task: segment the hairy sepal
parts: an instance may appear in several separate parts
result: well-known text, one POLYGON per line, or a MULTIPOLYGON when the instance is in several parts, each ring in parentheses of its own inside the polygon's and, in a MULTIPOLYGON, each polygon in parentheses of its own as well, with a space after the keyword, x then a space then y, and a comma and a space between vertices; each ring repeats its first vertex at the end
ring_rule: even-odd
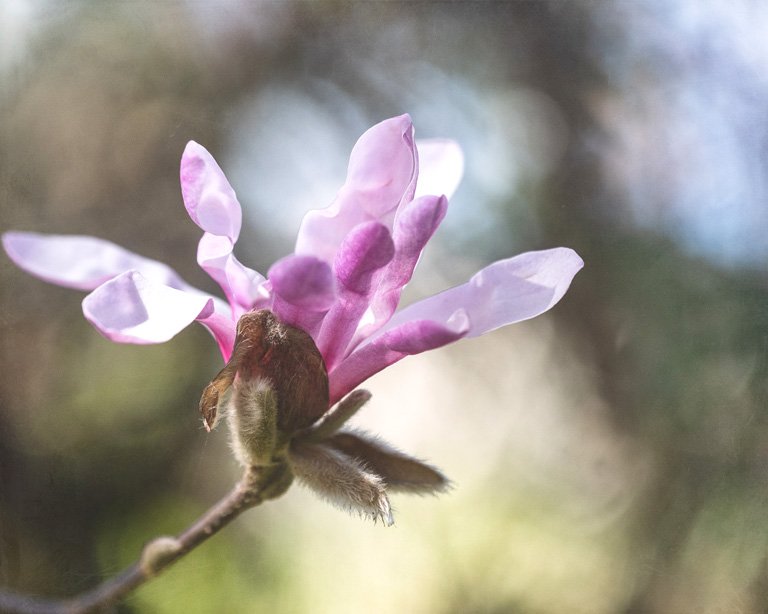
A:
POLYGON ((326 440, 325 445, 360 462, 368 470, 381 477, 389 492, 403 492, 415 494, 438 494, 450 488, 450 481, 436 468, 422 461, 400 451, 381 439, 359 431, 345 431, 337 433, 326 440))
POLYGON ((317 494, 339 508, 352 512, 356 512, 375 521, 380 518, 386 526, 391 526, 394 522, 389 501, 385 491, 386 485, 381 477, 367 468, 364 463, 324 443, 311 443, 304 441, 293 441, 290 447, 288 459, 293 472, 298 479, 317 494))

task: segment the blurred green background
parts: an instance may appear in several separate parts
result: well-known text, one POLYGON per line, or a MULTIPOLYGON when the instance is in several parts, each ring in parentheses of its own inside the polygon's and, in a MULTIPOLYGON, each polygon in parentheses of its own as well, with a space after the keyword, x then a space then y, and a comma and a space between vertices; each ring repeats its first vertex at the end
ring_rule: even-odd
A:
MULTIPOLYGON (((347 156, 358 135, 381 119, 409 111, 420 137, 447 136, 460 141, 466 154, 466 177, 406 296, 407 301, 466 280, 477 268, 522 251, 564 245, 577 249, 587 264, 560 305, 541 318, 404 361, 367 382, 375 396, 356 424, 437 465, 455 481, 455 490, 438 498, 394 497, 396 524, 391 530, 346 515, 295 487, 283 498, 256 509, 114 610, 123 613, 522 613, 765 612, 768 608, 768 8, 762 1, 691 0, 462 2, 112 1, 4 0, 0 13, 0 229, 96 235, 172 265, 188 281, 211 292, 219 291, 194 262, 199 231, 184 212, 178 188, 178 161, 189 138, 206 145, 227 172, 246 213, 237 257, 262 272, 291 249, 303 211, 329 203, 344 177, 347 156)), ((83 321, 77 292, 50 286, 17 270, 4 255, 0 259, 0 585, 50 596, 75 594, 110 576, 136 557, 145 539, 179 531, 227 490, 239 474, 222 432, 204 433, 196 409, 201 390, 220 366, 220 356, 204 329, 193 326, 164 346, 111 345, 83 321)))

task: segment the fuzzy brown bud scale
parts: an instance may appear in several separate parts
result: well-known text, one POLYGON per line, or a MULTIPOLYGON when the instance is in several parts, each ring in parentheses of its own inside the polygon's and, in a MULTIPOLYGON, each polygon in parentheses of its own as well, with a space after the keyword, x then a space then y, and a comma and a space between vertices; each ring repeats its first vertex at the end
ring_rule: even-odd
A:
POLYGON ((247 312, 239 319, 234 350, 229 362, 205 389, 200 404, 200 410, 208 431, 214 426, 219 409, 236 378, 246 382, 265 381, 274 390, 277 406, 277 427, 282 433, 289 434, 312 425, 328 409, 329 401, 328 377, 323 359, 312 338, 303 330, 281 323, 272 312, 265 310, 247 312))

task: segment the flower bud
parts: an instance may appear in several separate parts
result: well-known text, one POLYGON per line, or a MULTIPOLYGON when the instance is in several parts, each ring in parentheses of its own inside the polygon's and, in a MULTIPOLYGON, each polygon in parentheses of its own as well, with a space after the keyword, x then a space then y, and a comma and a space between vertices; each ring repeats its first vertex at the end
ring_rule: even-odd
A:
POLYGON ((233 447, 238 458, 245 465, 268 465, 280 452, 292 434, 313 424, 328 409, 329 399, 328 379, 324 362, 311 337, 302 330, 281 322, 268 309, 245 313, 239 321, 234 349, 229 362, 205 389, 199 406, 206 426, 210 431, 222 409, 227 409, 232 430, 233 447))
POLYGON ((234 351, 230 364, 234 361, 238 375, 244 382, 263 380, 269 383, 274 391, 277 405, 277 428, 287 435, 309 426, 327 411, 329 404, 328 377, 323 359, 312 338, 303 330, 281 323, 269 309, 245 313, 238 323, 238 332, 234 351))

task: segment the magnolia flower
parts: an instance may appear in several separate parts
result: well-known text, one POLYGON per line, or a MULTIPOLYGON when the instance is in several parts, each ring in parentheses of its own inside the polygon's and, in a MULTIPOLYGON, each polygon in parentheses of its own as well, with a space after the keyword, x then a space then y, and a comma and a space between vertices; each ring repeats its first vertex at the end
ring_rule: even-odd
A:
POLYGON ((234 191, 213 157, 201 145, 190 141, 182 156, 180 173, 182 197, 189 216, 204 231, 196 252, 199 265, 222 287, 226 302, 190 286, 166 265, 97 238, 13 232, 3 234, 4 249, 20 268, 49 282, 90 292, 82 302, 84 316, 110 341, 143 344, 165 342, 195 320, 207 328, 215 339, 227 365, 204 392, 201 407, 207 427, 212 427, 220 410, 233 416, 235 448, 244 465, 273 462, 289 455, 292 470, 325 496, 376 517, 390 519, 384 488, 397 486, 420 492, 440 490, 447 483, 437 471, 367 436, 338 431, 342 424, 368 397, 357 393, 328 413, 329 409, 375 373, 405 357, 539 315, 560 301, 583 262, 573 250, 560 248, 527 253, 494 263, 478 272, 466 283, 398 310, 399 299, 425 246, 446 214, 448 200, 460 180, 463 163, 459 145, 447 140, 415 142, 410 116, 404 115, 377 124, 362 135, 352 150, 345 184, 330 207, 308 212, 301 223, 294 253, 276 262, 264 276, 240 263, 232 252, 241 230, 242 212, 234 191), (338 483, 354 483, 361 473, 371 487, 355 493, 339 492, 338 483), (369 491, 380 493, 370 501, 369 491))

